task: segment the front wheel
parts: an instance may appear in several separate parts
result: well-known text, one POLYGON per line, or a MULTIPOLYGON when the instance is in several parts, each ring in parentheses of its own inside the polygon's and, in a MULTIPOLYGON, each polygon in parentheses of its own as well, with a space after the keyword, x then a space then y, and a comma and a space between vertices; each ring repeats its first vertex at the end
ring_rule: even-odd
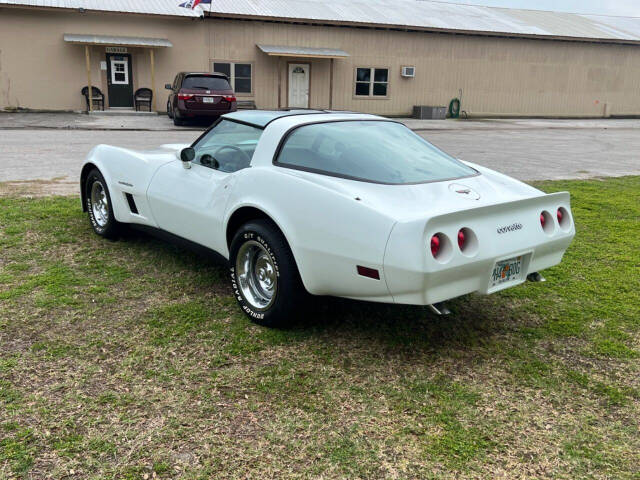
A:
POLYGON ((234 294, 241 308, 250 319, 257 324, 273 328, 284 327, 293 322, 302 305, 306 294, 292 253, 283 235, 271 221, 261 219, 248 222, 242 226, 235 235, 230 247, 230 272, 234 294))
POLYGON ((119 232, 120 225, 116 220, 113 213, 112 204, 106 181, 98 169, 93 169, 88 176, 85 185, 85 191, 86 205, 91 225, 95 233, 106 238, 116 238, 119 232))

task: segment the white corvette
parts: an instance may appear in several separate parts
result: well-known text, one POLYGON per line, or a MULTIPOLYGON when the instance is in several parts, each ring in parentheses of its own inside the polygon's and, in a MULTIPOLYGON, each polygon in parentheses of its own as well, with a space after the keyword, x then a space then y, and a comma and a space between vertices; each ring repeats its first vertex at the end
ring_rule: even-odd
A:
POLYGON ((89 153, 80 175, 83 205, 97 234, 113 238, 124 223, 164 232, 220 253, 229 263, 231 283, 240 306, 253 321, 271 327, 285 324, 308 294, 337 296, 370 301, 431 306, 436 313, 447 310, 440 302, 473 292, 488 294, 532 280, 543 280, 538 272, 560 262, 575 233, 568 193, 547 194, 489 169, 451 158, 398 122, 372 115, 318 111, 249 111, 226 114, 191 145, 164 145, 153 151, 135 151, 102 144, 89 153))

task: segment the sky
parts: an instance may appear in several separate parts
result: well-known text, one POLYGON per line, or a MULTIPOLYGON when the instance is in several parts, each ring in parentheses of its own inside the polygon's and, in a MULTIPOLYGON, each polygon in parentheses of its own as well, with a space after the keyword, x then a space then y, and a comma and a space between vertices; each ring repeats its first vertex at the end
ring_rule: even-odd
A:
POLYGON ((513 8, 526 9, 548 10, 577 13, 609 15, 628 16, 633 16, 640 17, 640 0, 442 0, 451 3, 456 3, 482 5, 513 8))

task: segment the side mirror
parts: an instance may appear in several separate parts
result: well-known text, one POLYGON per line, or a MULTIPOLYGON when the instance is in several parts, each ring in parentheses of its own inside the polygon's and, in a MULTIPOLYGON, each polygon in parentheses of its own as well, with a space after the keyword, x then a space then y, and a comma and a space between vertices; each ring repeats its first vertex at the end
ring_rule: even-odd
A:
POLYGON ((187 169, 191 168, 191 162, 194 160, 195 156, 195 151, 192 147, 188 147, 181 150, 179 155, 182 162, 184 168, 187 169))
POLYGON ((165 89, 170 90, 172 90, 173 89, 171 84, 167 84, 169 83, 165 84, 165 89))

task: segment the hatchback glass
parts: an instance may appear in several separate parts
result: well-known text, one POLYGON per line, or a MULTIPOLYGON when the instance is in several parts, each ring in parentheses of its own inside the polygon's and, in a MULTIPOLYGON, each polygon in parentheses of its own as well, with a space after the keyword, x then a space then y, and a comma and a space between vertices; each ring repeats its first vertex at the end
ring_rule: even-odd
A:
POLYGON ((478 172, 440 150, 403 125, 395 122, 383 121, 338 121, 301 126, 294 130, 287 138, 277 158, 276 164, 304 170, 358 180, 389 184, 421 183, 460 178, 477 174, 478 172))

